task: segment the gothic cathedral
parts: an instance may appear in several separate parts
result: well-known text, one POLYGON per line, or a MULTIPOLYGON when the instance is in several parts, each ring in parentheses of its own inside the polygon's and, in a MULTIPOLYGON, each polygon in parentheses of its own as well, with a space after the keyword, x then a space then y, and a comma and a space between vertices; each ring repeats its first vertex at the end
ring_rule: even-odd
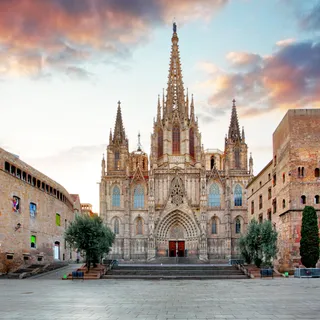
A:
POLYGON ((203 260, 226 259, 238 256, 237 240, 246 227, 247 221, 246 185, 252 176, 252 158, 247 159, 248 154, 244 131, 240 132, 235 102, 233 102, 229 132, 225 139, 224 153, 217 149, 205 149, 201 143, 201 136, 195 114, 194 99, 185 92, 182 76, 176 24, 173 29, 169 74, 166 95, 158 99, 157 113, 151 137, 150 163, 148 163, 148 155, 139 148, 130 153, 122 118, 120 102, 119 101, 114 132, 110 134, 106 160, 103 157, 100 188, 100 215, 117 236, 110 255, 111 259, 140 260, 151 260, 157 257, 191 257, 203 260))

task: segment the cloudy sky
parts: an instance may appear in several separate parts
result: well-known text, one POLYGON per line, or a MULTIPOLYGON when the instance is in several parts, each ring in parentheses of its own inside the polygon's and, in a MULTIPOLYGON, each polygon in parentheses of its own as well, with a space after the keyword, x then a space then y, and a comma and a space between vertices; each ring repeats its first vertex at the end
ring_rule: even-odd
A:
POLYGON ((149 152, 153 119, 156 115, 157 97, 166 86, 167 81, 173 19, 177 22, 184 83, 194 95, 196 111, 205 148, 223 148, 229 122, 233 97, 237 100, 240 125, 245 127, 247 143, 254 159, 255 174, 272 158, 272 133, 288 108, 320 108, 320 0, 79 0, 0 0, 0 147, 19 155, 22 159, 66 187, 70 193, 79 193, 82 202, 90 202, 98 212, 101 155, 105 152, 110 129, 114 127, 117 101, 121 99, 123 119, 131 150, 137 147, 137 132, 141 132, 143 148, 149 152))

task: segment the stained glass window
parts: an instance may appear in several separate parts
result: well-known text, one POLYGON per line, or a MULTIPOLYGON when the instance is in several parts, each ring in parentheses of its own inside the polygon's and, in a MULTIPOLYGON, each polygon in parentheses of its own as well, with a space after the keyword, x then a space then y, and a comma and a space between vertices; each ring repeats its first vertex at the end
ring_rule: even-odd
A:
POLYGON ((190 156, 194 158, 195 154, 194 143, 194 130, 192 127, 189 132, 189 148, 190 156))
POLYGON ((237 206, 242 206, 242 189, 240 185, 238 183, 235 188, 234 195, 234 205, 237 206))
POLYGON ((142 185, 137 185, 134 190, 134 208, 143 208, 144 206, 144 190, 142 185))
POLYGON ((158 132, 158 157, 161 157, 163 154, 163 132, 161 128, 158 132))
POLYGON ((172 150, 173 154, 180 154, 180 130, 179 126, 175 126, 173 127, 172 136, 172 150))
POLYGON ((219 187, 216 183, 212 183, 209 190, 208 205, 210 207, 216 207, 220 206, 220 192, 219 187))
POLYGON ((112 206, 115 207, 120 207, 120 190, 118 186, 116 186, 113 188, 112 197, 112 206))

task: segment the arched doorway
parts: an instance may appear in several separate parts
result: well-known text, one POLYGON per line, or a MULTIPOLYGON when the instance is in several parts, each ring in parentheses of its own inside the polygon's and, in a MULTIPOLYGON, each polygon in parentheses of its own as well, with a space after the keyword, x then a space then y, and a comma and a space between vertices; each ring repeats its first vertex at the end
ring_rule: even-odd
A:
POLYGON ((177 257, 182 257, 186 256, 185 241, 186 236, 185 235, 185 231, 183 227, 178 223, 176 223, 170 228, 169 233, 169 251, 168 253, 169 257, 174 257, 179 256, 177 257))
POLYGON ((156 236, 157 255, 160 256, 176 257, 177 256, 182 257, 196 255, 198 254, 199 230, 198 226, 192 218, 186 213, 179 210, 176 210, 169 213, 162 218, 157 227, 155 232, 156 236))
POLYGON ((56 260, 60 260, 60 242, 58 241, 56 241, 54 247, 54 259, 56 260))

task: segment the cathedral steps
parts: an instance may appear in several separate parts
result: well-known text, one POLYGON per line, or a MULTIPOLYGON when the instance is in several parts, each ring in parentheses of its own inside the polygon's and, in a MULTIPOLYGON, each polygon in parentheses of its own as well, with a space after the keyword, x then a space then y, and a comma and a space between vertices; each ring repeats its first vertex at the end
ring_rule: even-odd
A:
POLYGON ((197 265, 154 265, 146 264, 144 265, 120 265, 108 271, 106 275, 103 276, 104 279, 135 279, 156 280, 163 279, 161 280, 180 279, 198 280, 230 279, 249 279, 242 271, 237 269, 235 266, 217 265, 207 265, 203 264, 197 265))

